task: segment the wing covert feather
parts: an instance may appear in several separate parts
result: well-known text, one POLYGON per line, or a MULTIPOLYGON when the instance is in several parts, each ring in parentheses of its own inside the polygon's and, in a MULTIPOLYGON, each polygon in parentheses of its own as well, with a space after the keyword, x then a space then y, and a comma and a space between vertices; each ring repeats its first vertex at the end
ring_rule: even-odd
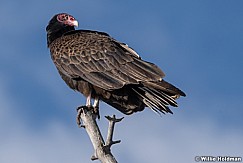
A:
POLYGON ((161 80, 164 74, 157 66, 151 63, 141 60, 135 51, 127 46, 118 42, 112 38, 107 35, 103 35, 99 33, 90 32, 84 31, 80 31, 73 34, 66 35, 55 41, 51 47, 52 52, 54 61, 57 63, 59 71, 71 77, 79 77, 94 85, 103 89, 108 90, 118 89, 128 84, 138 84, 145 81, 156 81, 161 80))

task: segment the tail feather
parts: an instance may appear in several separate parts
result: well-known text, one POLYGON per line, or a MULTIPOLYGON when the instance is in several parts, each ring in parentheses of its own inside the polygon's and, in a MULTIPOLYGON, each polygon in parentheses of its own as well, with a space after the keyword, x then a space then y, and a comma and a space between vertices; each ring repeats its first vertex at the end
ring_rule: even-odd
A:
POLYGON ((158 107, 158 105, 148 97, 142 94, 136 90, 137 89, 132 88, 134 92, 138 93, 136 94, 140 96, 140 98, 142 98, 143 103, 153 111, 157 114, 161 115, 159 114, 161 113, 166 114, 161 110, 157 109, 158 107))
POLYGON ((143 89, 153 94, 158 98, 164 103, 166 104, 164 105, 169 105, 177 107, 178 106, 176 101, 170 96, 162 91, 159 91, 153 88, 148 88, 146 87, 143 89))
POLYGON ((182 91, 176 87, 169 83, 164 80, 160 81, 158 81, 144 82, 143 85, 150 88, 154 88, 154 89, 163 91, 172 96, 174 96, 178 98, 180 96, 186 96, 186 94, 182 91), (176 95, 178 96, 175 96, 176 95))
POLYGON ((165 100, 168 98, 163 98, 163 95, 161 94, 156 94, 156 92, 149 88, 145 87, 137 87, 137 89, 133 89, 140 97, 145 104, 146 105, 152 110, 157 113, 161 113, 166 114, 164 113, 169 113, 173 114, 171 110, 170 110, 168 106, 169 104, 168 100, 165 100))
POLYGON ((143 88, 141 87, 139 88, 145 91, 145 94, 148 98, 149 99, 152 101, 154 101, 155 104, 156 102, 156 108, 161 108, 158 110, 163 111, 164 111, 168 113, 168 112, 172 113, 168 106, 166 105, 169 105, 168 101, 167 101, 160 96, 162 95, 157 95, 152 89, 144 87, 143 88))
POLYGON ((119 89, 112 91, 104 91, 96 90, 96 93, 99 94, 101 100, 105 102, 114 107, 123 113, 129 115, 133 113, 138 112, 144 110, 145 107, 148 107, 157 114, 161 115, 161 113, 166 114, 164 113, 169 113, 173 114, 169 107, 170 106, 178 107, 176 100, 177 98, 181 96, 185 96, 185 93, 171 84, 163 80, 161 81, 147 82, 139 84, 139 85, 132 84, 130 85, 126 85, 120 89, 119 89))
POLYGON ((168 106, 170 105, 176 107, 178 106, 176 101, 175 100, 181 96, 186 96, 185 93, 171 84, 163 80, 159 81, 147 82, 145 82, 141 85, 137 87, 134 87, 133 90, 140 97, 141 101, 143 101, 146 106, 157 113, 169 113, 173 114, 173 113, 169 108, 168 106))

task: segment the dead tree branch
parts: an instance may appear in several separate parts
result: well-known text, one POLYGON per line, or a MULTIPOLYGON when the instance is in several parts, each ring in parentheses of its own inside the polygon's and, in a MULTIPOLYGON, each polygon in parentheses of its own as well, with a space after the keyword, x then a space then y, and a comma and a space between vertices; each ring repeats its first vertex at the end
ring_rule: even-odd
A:
POLYGON ((81 120, 82 122, 82 123, 81 127, 84 127, 89 136, 94 148, 94 154, 91 158, 91 160, 99 160, 103 163, 117 163, 116 158, 112 155, 111 151, 111 147, 113 144, 120 143, 120 140, 116 141, 113 141, 112 138, 113 138, 114 126, 116 122, 119 122, 124 118, 116 119, 114 114, 113 117, 106 116, 106 117, 109 121, 109 125, 106 143, 105 143, 99 128, 96 122, 96 116, 93 112, 92 108, 88 108, 88 107, 83 106, 78 108, 78 110, 77 121, 79 125, 81 120))
POLYGON ((119 122, 125 117, 119 118, 121 119, 116 119, 115 115, 112 116, 114 117, 106 116, 105 116, 109 121, 108 133, 107 136, 106 143, 105 145, 110 148, 113 144, 116 144, 121 142, 121 140, 114 141, 112 140, 113 138, 114 129, 115 123, 119 122))

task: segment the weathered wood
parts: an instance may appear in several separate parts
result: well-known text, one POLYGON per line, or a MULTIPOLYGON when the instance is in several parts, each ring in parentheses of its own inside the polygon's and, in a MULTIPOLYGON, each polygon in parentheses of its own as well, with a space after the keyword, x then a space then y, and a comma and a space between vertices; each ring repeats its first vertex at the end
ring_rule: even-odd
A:
POLYGON ((113 117, 107 116, 105 116, 109 121, 108 134, 107 132, 106 146, 109 147, 110 147, 114 144, 120 143, 121 141, 122 140, 113 141, 113 135, 114 131, 115 123, 119 122, 125 117, 119 118, 121 119, 116 119, 116 117, 114 114, 113 117))
POLYGON ((114 130, 114 124, 117 122, 122 120, 122 118, 117 120, 116 118, 115 120, 115 116, 113 116, 113 120, 109 120, 109 124, 107 140, 110 140, 106 142, 109 144, 107 144, 105 143, 99 128, 96 122, 96 116, 93 112, 92 109, 86 107, 82 107, 81 109, 80 119, 82 122, 82 127, 84 127, 89 136, 91 141, 94 148, 94 154, 91 158, 91 160, 99 160, 103 163, 117 163, 117 162, 114 156, 112 155, 111 150, 111 145, 116 144, 114 143, 118 143, 121 141, 114 141, 113 143, 112 139, 114 130))

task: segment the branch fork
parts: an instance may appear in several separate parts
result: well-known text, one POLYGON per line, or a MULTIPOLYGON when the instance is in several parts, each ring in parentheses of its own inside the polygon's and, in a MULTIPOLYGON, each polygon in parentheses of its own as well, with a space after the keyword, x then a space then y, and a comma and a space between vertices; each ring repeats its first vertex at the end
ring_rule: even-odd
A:
POLYGON ((108 132, 106 141, 105 146, 109 148, 114 144, 120 143, 121 141, 122 140, 113 141, 112 138, 113 140, 113 135, 114 131, 115 123, 120 122, 124 117, 117 119, 115 115, 111 116, 113 117, 107 116, 105 116, 106 120, 107 118, 109 122, 108 132))

